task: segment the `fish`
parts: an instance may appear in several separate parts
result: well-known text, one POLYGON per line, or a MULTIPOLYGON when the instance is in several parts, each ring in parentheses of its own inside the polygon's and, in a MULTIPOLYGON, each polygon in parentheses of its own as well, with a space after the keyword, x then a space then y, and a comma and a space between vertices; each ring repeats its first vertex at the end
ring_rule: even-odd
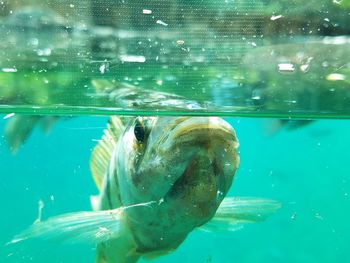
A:
POLYGON ((316 122, 316 120, 306 119, 270 119, 272 120, 268 120, 266 125, 265 132, 266 135, 271 136, 275 135, 282 131, 286 131, 291 132, 299 130, 309 126, 316 122))
POLYGON ((191 232, 196 230, 208 232, 223 231, 234 231, 240 229, 244 224, 260 222, 276 212, 281 206, 279 202, 269 199, 250 197, 227 197, 240 162, 239 151, 239 143, 233 127, 223 119, 218 117, 158 116, 121 117, 112 116, 109 121, 101 139, 92 151, 90 163, 91 174, 99 192, 97 196, 91 196, 92 211, 75 212, 56 216, 35 223, 12 239, 9 244, 15 244, 36 238, 69 242, 87 242, 96 246, 96 263, 136 263, 140 258, 154 259, 172 252, 177 249, 191 232))
POLYGON ((30 136, 34 129, 39 126, 44 133, 48 134, 54 125, 61 117, 55 116, 26 115, 16 114, 9 119, 5 128, 4 135, 8 146, 12 154, 17 153, 19 149, 27 140, 30 136))
MULTIPOLYGON (((90 95, 97 99, 105 98, 104 105, 107 106, 111 104, 121 109, 138 111, 163 110, 174 111, 183 110, 187 111, 194 110, 206 110, 209 106, 205 103, 201 104, 197 101, 186 99, 178 95, 159 91, 144 89, 125 83, 118 83, 114 81, 98 79, 93 79, 91 82, 94 92, 90 95)), ((47 134, 51 131, 55 124, 59 121, 74 118, 73 116, 65 117, 58 115, 36 115, 24 114, 26 115, 16 114, 7 120, 5 131, 5 140, 12 154, 16 154, 29 138, 33 132, 37 127, 41 127, 42 131, 47 134)))

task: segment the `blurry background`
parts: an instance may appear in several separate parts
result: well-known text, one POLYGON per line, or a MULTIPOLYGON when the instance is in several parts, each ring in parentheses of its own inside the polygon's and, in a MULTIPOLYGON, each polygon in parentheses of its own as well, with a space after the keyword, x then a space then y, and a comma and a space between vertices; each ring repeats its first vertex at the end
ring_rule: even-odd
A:
POLYGON ((226 34, 238 33, 250 36, 263 34, 275 36, 277 32, 292 35, 309 35, 332 35, 349 33, 349 17, 346 11, 350 8, 349 0, 332 1, 324 0, 319 1, 313 0, 307 2, 299 0, 290 1, 286 0, 279 1, 261 0, 216 0, 212 1, 206 0, 174 0, 164 1, 158 0, 142 1, 120 0, 49 0, 33 0, 29 1, 13 0, 5 0, 0 3, 1 16, 6 16, 15 12, 23 7, 44 8, 50 9, 65 18, 68 22, 95 25, 105 25, 121 29, 149 30, 158 26, 156 21, 161 20, 172 28, 193 27, 206 25, 205 29, 209 29, 226 34))
MULTIPOLYGON (((96 106, 115 109, 120 106, 106 99, 92 87, 91 81, 95 79, 107 79, 130 84, 143 88, 170 92, 203 102, 211 102, 212 108, 206 110, 215 113, 233 114, 238 111, 242 114, 274 115, 311 117, 321 113, 325 116, 349 117, 350 86, 350 41, 348 37, 350 21, 350 4, 348 0, 336 1, 270 1, 266 0, 164 1, 120 1, 114 0, 68 1, 0 1, 0 108, 9 111, 18 111, 18 106, 27 111, 39 110, 45 114, 45 107, 55 107, 56 112, 68 107, 76 112, 91 112, 96 106)), ((127 110, 142 111, 147 109, 135 107, 127 110)), ((157 110, 167 110, 158 106, 157 110)))

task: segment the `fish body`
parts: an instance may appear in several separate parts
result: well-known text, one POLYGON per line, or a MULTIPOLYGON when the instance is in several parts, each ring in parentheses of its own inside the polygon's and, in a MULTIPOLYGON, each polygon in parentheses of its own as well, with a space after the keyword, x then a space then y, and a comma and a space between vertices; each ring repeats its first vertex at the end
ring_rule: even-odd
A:
MULTIPOLYGON (((8 244, 13 244, 33 238, 50 239, 72 242, 90 242, 97 246, 96 263, 135 263, 140 258, 154 258, 174 251, 194 229, 208 232, 217 231, 234 231, 241 228, 243 224, 263 221, 281 206, 278 202, 262 198, 232 197, 226 196, 231 186, 236 171, 239 165, 238 140, 232 126, 223 119, 216 117, 175 117, 169 116, 147 117, 122 117, 112 116, 101 139, 92 152, 90 164, 91 173, 99 191, 99 195, 91 197, 92 211, 71 213, 55 216, 44 221, 35 223, 12 239, 8 244)), ((166 94, 152 94, 145 97, 161 102, 166 94)), ((112 93, 110 98, 115 100, 116 94, 112 93)), ((170 105, 174 105, 174 100, 171 100, 170 105)))
MULTIPOLYGON (((125 210, 123 223, 129 236, 128 243, 124 239, 123 246, 130 243, 130 251, 126 254, 133 258, 142 255, 158 253, 166 253, 176 249, 193 229, 206 223, 211 219, 231 186, 234 175, 239 163, 238 151, 238 142, 232 127, 222 119, 214 117, 140 117, 133 120, 128 124, 119 140, 114 142, 114 149, 106 150, 105 144, 112 141, 115 134, 115 126, 123 130, 121 121, 114 117, 105 133, 104 140, 95 150, 92 157, 92 171, 97 171, 98 165, 102 165, 99 171, 103 171, 106 161, 100 163, 101 157, 110 155, 108 171, 94 174, 95 181, 99 186, 101 175, 105 174, 100 196, 93 201, 96 210, 107 210, 139 204, 150 204, 142 207, 135 207, 125 210)), ((100 245, 98 262, 111 262, 117 254, 114 249, 108 249, 110 241, 100 245), (104 261, 100 258, 109 259, 104 261)))

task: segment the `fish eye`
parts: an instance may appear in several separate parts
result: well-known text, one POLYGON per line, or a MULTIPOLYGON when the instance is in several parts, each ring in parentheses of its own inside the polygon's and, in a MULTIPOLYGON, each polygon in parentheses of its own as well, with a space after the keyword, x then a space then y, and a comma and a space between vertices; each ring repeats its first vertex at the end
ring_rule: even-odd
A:
POLYGON ((144 141, 145 137, 145 129, 143 125, 140 121, 137 121, 134 127, 134 133, 136 140, 140 143, 142 143, 144 141))

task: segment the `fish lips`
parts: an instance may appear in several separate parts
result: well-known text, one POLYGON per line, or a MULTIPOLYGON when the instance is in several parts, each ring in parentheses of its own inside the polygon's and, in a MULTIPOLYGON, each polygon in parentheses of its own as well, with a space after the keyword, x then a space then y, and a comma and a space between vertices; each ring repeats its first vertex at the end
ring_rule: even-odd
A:
POLYGON ((171 152, 170 157, 174 159, 168 162, 184 168, 183 172, 177 177, 164 197, 164 201, 174 203, 173 207, 177 207, 183 211, 190 217, 201 218, 205 221, 210 219, 214 215, 217 208, 227 193, 232 183, 233 177, 237 168, 239 163, 238 151, 238 142, 233 129, 229 124, 220 118, 210 117, 198 117, 188 119, 181 123, 173 130, 168 138, 172 143, 165 143, 162 150, 171 152), (172 146, 167 148, 168 144, 172 146))

